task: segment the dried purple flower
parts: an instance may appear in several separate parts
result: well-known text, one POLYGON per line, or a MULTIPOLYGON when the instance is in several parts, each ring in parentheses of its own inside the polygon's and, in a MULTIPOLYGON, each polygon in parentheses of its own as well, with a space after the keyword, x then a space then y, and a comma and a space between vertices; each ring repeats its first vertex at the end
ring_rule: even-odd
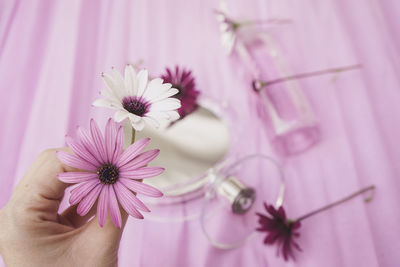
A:
POLYGON ((260 227, 255 230, 262 232, 267 232, 267 235, 264 240, 264 244, 271 245, 277 242, 278 248, 278 256, 281 251, 286 262, 290 257, 295 259, 293 252, 293 247, 300 251, 302 251, 298 244, 293 240, 301 235, 298 231, 301 225, 301 221, 322 212, 344 203, 360 195, 370 191, 370 196, 364 199, 365 202, 369 202, 373 199, 373 195, 375 188, 374 184, 369 186, 361 189, 339 200, 312 211, 294 220, 291 220, 287 218, 284 208, 281 206, 277 209, 272 205, 264 204, 266 210, 268 214, 264 215, 260 213, 256 213, 259 218, 260 227))
POLYGON ((259 221, 260 227, 255 230, 262 232, 267 232, 267 235, 264 240, 264 244, 268 245, 272 245, 277 243, 278 247, 278 256, 280 252, 281 252, 286 262, 290 257, 295 259, 293 252, 293 247, 300 251, 302 251, 298 244, 293 240, 301 235, 297 232, 301 225, 300 221, 294 221, 287 219, 285 211, 281 205, 277 210, 273 205, 269 205, 266 203, 264 203, 265 208, 268 214, 269 215, 264 215, 260 213, 256 213, 259 217, 259 221))
POLYGON ((194 76, 193 76, 191 70, 181 69, 177 65, 174 70, 169 69, 171 68, 166 68, 166 73, 161 76, 165 83, 171 83, 173 88, 180 90, 177 94, 173 96, 181 101, 181 106, 178 110, 179 116, 180 114, 180 119, 191 113, 196 110, 198 106, 197 101, 198 96, 200 92, 196 88, 194 76))

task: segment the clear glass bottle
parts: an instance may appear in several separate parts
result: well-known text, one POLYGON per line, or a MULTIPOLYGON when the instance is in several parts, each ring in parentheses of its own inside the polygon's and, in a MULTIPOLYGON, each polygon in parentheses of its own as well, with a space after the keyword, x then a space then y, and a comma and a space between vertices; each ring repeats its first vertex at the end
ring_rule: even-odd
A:
POLYGON ((284 155, 293 155, 304 151, 313 146, 319 140, 320 135, 316 118, 307 98, 302 91, 298 80, 294 79, 285 79, 282 77, 287 77, 294 76, 279 46, 269 33, 262 31, 258 31, 250 40, 245 42, 238 38, 235 45, 235 50, 240 61, 246 68, 252 81, 252 87, 259 95, 269 117, 271 138, 274 145, 279 152, 284 155))

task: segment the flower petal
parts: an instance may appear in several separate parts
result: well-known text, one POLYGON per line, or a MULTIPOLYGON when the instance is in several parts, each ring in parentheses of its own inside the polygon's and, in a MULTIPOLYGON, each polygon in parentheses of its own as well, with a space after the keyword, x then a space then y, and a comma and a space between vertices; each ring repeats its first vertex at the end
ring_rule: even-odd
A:
POLYGON ((121 122, 127 118, 129 117, 129 112, 124 109, 120 109, 122 110, 117 110, 114 115, 114 120, 117 122, 121 122))
POLYGON ((180 100, 173 98, 168 98, 163 100, 162 100, 152 104, 150 108, 150 111, 154 112, 155 111, 166 111, 175 110, 181 107, 181 103, 180 100))
POLYGON ((138 83, 138 87, 137 96, 140 97, 143 95, 147 87, 148 77, 148 71, 144 69, 140 71, 139 72, 137 76, 138 83))
POLYGON ((102 76, 104 81, 109 88, 114 91, 114 87, 116 87, 116 84, 113 78, 113 76, 112 78, 109 74, 103 73, 102 72, 102 76))
POLYGON ((99 98, 100 99, 96 99, 92 104, 94 106, 99 107, 103 107, 112 108, 113 106, 111 102, 107 99, 99 98))
POLYGON ((122 197, 126 199, 130 202, 138 209, 145 212, 150 212, 150 211, 143 202, 138 199, 128 188, 123 185, 123 183, 118 183, 118 187, 117 185, 118 190, 118 194, 122 196, 122 197))
POLYGON ((222 33, 221 38, 221 42, 225 50, 225 52, 228 56, 231 53, 234 47, 236 39, 236 35, 230 31, 229 31, 222 33))
MULTIPOLYGON (((164 94, 166 92, 170 89, 172 85, 168 83, 164 84, 163 85, 163 81, 161 78, 157 78, 152 80, 148 83, 148 84, 147 88, 143 95, 143 97, 151 101, 152 99, 164 94)), ((175 94, 179 91, 177 89, 177 91, 175 94)))
POLYGON ((178 120, 180 117, 179 113, 176 111, 168 111, 167 114, 169 116, 169 120, 172 121, 178 120))
POLYGON ((74 153, 79 157, 83 159, 92 165, 96 168, 100 164, 98 160, 88 151, 88 149, 81 144, 77 142, 73 139, 71 137, 67 136, 66 138, 66 142, 67 146, 71 148, 74 153))
POLYGON ((131 116, 130 119, 130 121, 133 128, 137 131, 142 131, 145 125, 144 121, 141 119, 137 121, 132 120, 131 116))
POLYGON ((109 99, 105 99, 99 98, 100 99, 96 99, 92 104, 93 106, 98 107, 104 107, 114 109, 121 109, 122 107, 122 105, 118 102, 110 101, 109 99))
POLYGON ((115 124, 112 120, 111 117, 106 124, 105 133, 105 146, 106 154, 108 162, 112 163, 115 147, 115 141, 116 133, 115 124))
POLYGON ((77 156, 64 151, 57 151, 56 154, 59 160, 63 163, 71 167, 84 170, 95 171, 96 169, 97 168, 93 165, 84 160, 77 156))
POLYGON ((167 112, 162 111, 158 111, 152 112, 153 111, 146 113, 146 116, 149 117, 153 118, 157 120, 169 120, 170 118, 170 117, 167 112))
POLYGON ((111 102, 117 105, 118 103, 122 108, 121 101, 118 97, 118 96, 115 95, 113 91, 106 89, 107 90, 102 90, 100 91, 100 95, 101 95, 105 97, 111 102))
POLYGON ((93 140, 96 147, 97 152, 102 160, 102 162, 106 162, 107 160, 106 150, 105 148, 104 139, 102 134, 98 127, 97 123, 92 119, 91 118, 90 125, 91 135, 93 140))
POLYGON ((271 232, 266 236, 264 240, 264 244, 274 244, 282 235, 282 234, 278 229, 277 231, 271 232))
POLYGON ((139 169, 130 171, 123 171, 121 170, 119 174, 120 178, 135 179, 141 179, 150 178, 158 175, 162 173, 165 169, 160 167, 144 167, 139 169))
POLYGON ((83 216, 87 214, 94 204, 103 186, 102 184, 97 184, 82 200, 79 204, 77 208, 77 213, 81 216, 83 216))
POLYGON ((66 183, 79 183, 87 181, 93 179, 97 179, 98 177, 96 173, 90 172, 65 172, 63 173, 59 173, 58 175, 58 179, 63 182, 66 183))
POLYGON ((78 136, 82 145, 83 145, 94 158, 96 158, 96 161, 100 163, 101 161, 101 159, 97 152, 96 146, 95 145, 90 134, 87 130, 80 127, 78 129, 78 136))
POLYGON ((127 91, 130 95, 134 95, 136 94, 137 86, 136 77, 136 73, 134 69, 131 65, 127 65, 125 68, 125 77, 124 75, 125 86, 127 91))
POLYGON ((124 77, 123 79, 122 75, 117 69, 113 68, 111 74, 116 85, 115 90, 117 90, 121 96, 121 99, 126 96, 130 94, 129 93, 125 86, 124 77))
POLYGON ((111 76, 107 74, 103 73, 102 75, 104 80, 106 84, 111 90, 116 97, 120 100, 124 97, 124 93, 123 88, 120 88, 120 84, 111 76))
POLYGON ((146 98, 149 99, 151 103, 154 103, 158 101, 163 100, 172 96, 178 93, 179 91, 178 89, 174 88, 170 88, 169 90, 153 97, 146 98))
POLYGON ((111 74, 115 84, 118 89, 122 89, 122 93, 123 92, 125 93, 124 89, 123 91, 125 85, 123 76, 121 74, 118 70, 113 67, 112 70, 111 74))
POLYGON ((154 149, 142 153, 137 156, 130 161, 125 164, 121 166, 119 166, 119 170, 122 171, 134 170, 145 166, 155 158, 159 155, 160 151, 159 149, 154 149))
POLYGON ((134 123, 140 122, 142 119, 142 117, 136 115, 131 113, 129 113, 129 119, 134 123))
POLYGON ((99 196, 97 207, 97 211, 98 221, 100 226, 103 227, 106 221, 107 215, 108 203, 109 199, 108 192, 109 192, 108 187, 111 185, 107 185, 103 186, 99 196))
POLYGON ((140 194, 141 194, 152 197, 159 197, 163 196, 163 193, 157 189, 151 186, 138 181, 133 180, 129 179, 120 178, 119 181, 124 185, 131 190, 140 194))
POLYGON ((118 182, 114 184, 114 188, 116 192, 116 194, 121 205, 127 213, 133 217, 140 219, 142 219, 144 218, 142 214, 138 211, 132 202, 122 193, 121 192, 120 187, 124 187, 118 182))
POLYGON ((108 201, 109 206, 109 210, 110 216, 114 224, 120 229, 122 225, 121 213, 120 212, 118 202, 112 185, 108 186, 109 194, 108 192, 109 198, 109 203, 108 201))
POLYGON ((282 218, 285 222, 286 220, 286 214, 284 209, 281 205, 278 210, 279 217, 282 218))
POLYGON ((117 162, 120 157, 123 150, 124 142, 124 130, 122 126, 120 126, 117 132, 116 137, 115 144, 115 148, 113 157, 112 162, 113 164, 117 164, 119 162, 117 162))
POLYGON ((144 138, 135 142, 131 145, 123 152, 121 156, 118 160, 117 165, 119 167, 124 165, 130 161, 138 155, 147 145, 150 141, 150 138, 144 138))
POLYGON ((83 197, 85 197, 96 185, 100 183, 101 182, 97 179, 93 179, 88 181, 79 183, 75 188, 71 190, 71 195, 69 201, 71 205, 74 205, 81 201, 83 197))
POLYGON ((143 117, 143 120, 148 124, 157 129, 158 128, 160 127, 160 122, 156 119, 153 117, 145 115, 147 116, 143 117))

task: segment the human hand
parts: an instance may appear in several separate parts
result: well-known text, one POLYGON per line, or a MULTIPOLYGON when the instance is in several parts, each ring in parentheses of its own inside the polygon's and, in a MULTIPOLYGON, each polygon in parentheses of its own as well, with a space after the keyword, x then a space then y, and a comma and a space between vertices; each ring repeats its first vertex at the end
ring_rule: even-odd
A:
POLYGON ((97 266, 102 267, 117 266, 118 249, 123 229, 127 220, 127 215, 121 208, 122 222, 121 230, 115 227, 109 216, 105 225, 101 228, 97 222, 97 218, 89 220, 94 214, 96 210, 96 204, 87 215, 82 217, 77 214, 76 206, 72 206, 62 213, 58 214, 59 205, 64 195, 64 191, 69 185, 58 180, 57 175, 62 172, 72 171, 76 170, 61 163, 56 156, 56 149, 43 152, 33 164, 15 189, 8 203, 0 211, 0 252, 7 266, 97 266))

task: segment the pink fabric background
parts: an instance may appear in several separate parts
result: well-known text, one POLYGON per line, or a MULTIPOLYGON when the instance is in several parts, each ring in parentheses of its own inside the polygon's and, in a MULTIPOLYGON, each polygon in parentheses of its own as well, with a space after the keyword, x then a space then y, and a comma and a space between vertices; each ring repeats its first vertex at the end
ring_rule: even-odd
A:
MULTIPOLYGON (((297 73, 356 63, 363 63, 362 71, 343 73, 334 84, 328 76, 300 81, 321 123, 322 141, 310 151, 286 160, 285 165, 288 176, 288 196, 284 205, 293 218, 335 200, 368 184, 375 184, 377 188, 374 201, 366 205, 358 198, 338 208, 304 221, 299 242, 305 252, 297 254, 298 261, 286 263, 275 255, 275 248, 261 246, 261 237, 252 240, 241 248, 229 251, 221 251, 210 246, 202 234, 197 221, 182 223, 163 223, 129 220, 120 249, 120 266, 400 266, 400 211, 398 207, 400 183, 400 93, 399 89, 400 1, 365 1, 331 0, 319 1, 232 1, 231 6, 255 18, 279 17, 292 19, 292 25, 284 27, 278 37, 292 67, 297 73)), ((233 112, 230 116, 235 125, 231 130, 232 135, 242 140, 233 144, 232 155, 261 152, 273 155, 263 129, 265 123, 257 118, 253 96, 249 93, 248 86, 236 73, 220 47, 218 27, 212 9, 218 7, 218 1, 161 0, 111 1, 23 1, 1 0, 0 5, 0 182, 0 208, 7 202, 14 186, 40 151, 50 147, 63 146, 65 133, 73 133, 76 125, 86 126, 92 116, 103 123, 111 113, 103 109, 95 109, 90 105, 104 86, 99 74, 113 66, 121 70, 125 63, 143 59, 151 72, 158 74, 168 65, 181 64, 193 68, 199 86, 205 96, 227 102, 233 112)))

